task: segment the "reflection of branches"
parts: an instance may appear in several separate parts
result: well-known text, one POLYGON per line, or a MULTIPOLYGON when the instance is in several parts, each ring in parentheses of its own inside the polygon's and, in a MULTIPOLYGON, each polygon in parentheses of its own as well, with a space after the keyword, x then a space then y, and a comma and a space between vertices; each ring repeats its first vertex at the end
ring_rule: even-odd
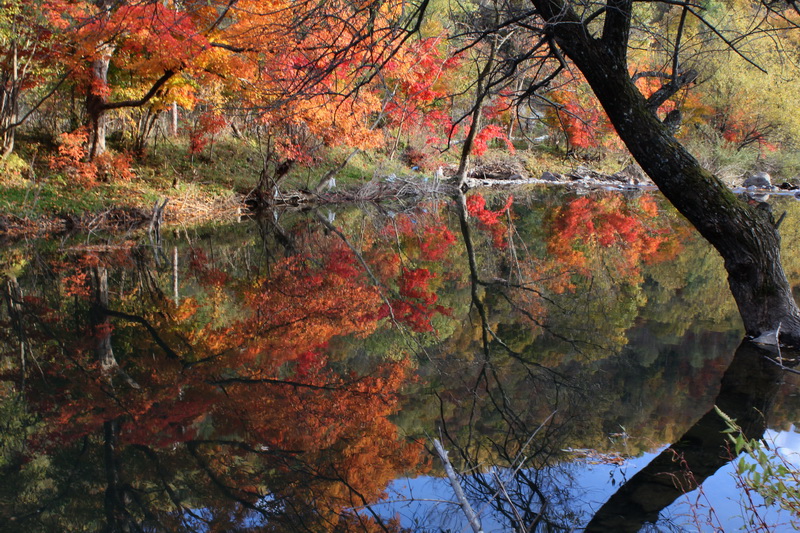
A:
POLYGON ((551 498, 542 487, 541 471, 527 467, 528 459, 542 454, 542 450, 528 450, 531 444, 541 431, 551 426, 555 410, 535 429, 526 433, 527 439, 523 439, 494 443, 503 460, 509 466, 499 470, 492 466, 486 474, 476 471, 480 464, 476 458, 483 456, 479 448, 454 441, 448 438, 465 463, 467 472, 457 477, 446 457, 446 452, 438 439, 434 440, 435 451, 442 461, 457 501, 451 503, 462 508, 468 518, 471 525, 475 528, 480 516, 486 512, 486 507, 491 507, 513 525, 512 529, 516 531, 531 531, 541 522, 547 523, 549 528, 556 530, 564 529, 564 526, 547 516, 551 498), (512 456, 505 453, 512 442, 519 445, 512 456), (472 511, 470 501, 482 504, 476 511, 472 511), (464 491, 470 492, 468 498, 464 491))
POLYGON ((151 448, 143 445, 134 445, 134 448, 142 452, 153 464, 163 487, 169 498, 181 514, 187 514, 197 520, 210 525, 211 522, 196 513, 189 507, 184 504, 182 499, 178 493, 173 489, 167 477, 164 466, 159 457, 151 448))
POLYGON ((238 384, 271 384, 284 385, 296 388, 304 388, 314 390, 336 391, 341 390, 342 386, 328 385, 317 385, 309 383, 298 382, 290 380, 273 378, 255 378, 233 377, 214 380, 209 381, 209 384, 215 385, 238 384))
POLYGON ((388 309, 389 314, 393 323, 397 326, 397 323, 391 303, 383 292, 386 288, 375 275, 364 259, 362 254, 352 245, 344 234, 318 213, 317 214, 317 219, 330 231, 337 235, 353 253, 375 286, 380 291, 380 295, 388 309))
MULTIPOLYGON (((491 326, 489 309, 481 290, 496 288, 503 298, 518 310, 511 297, 504 289, 513 288, 539 294, 536 288, 524 282, 511 286, 506 282, 481 280, 478 268, 478 260, 463 195, 457 205, 463 243, 466 250, 469 273, 471 308, 477 311, 481 329, 481 349, 484 357, 474 375, 465 379, 469 394, 469 403, 460 408, 466 418, 463 435, 456 435, 447 419, 445 396, 434 393, 439 402, 441 435, 472 475, 462 476, 461 481, 471 501, 482 502, 516 529, 525 530, 542 527, 558 530, 567 528, 552 510, 560 508, 553 500, 563 493, 557 488, 546 486, 544 474, 536 468, 550 463, 560 448, 552 444, 565 433, 563 422, 571 417, 568 413, 556 424, 554 418, 565 386, 572 391, 578 390, 567 377, 524 358, 507 344, 491 326), (491 344, 499 347, 523 366, 512 374, 532 383, 526 398, 539 397, 536 384, 545 375, 552 377, 550 383, 554 392, 554 411, 531 432, 530 425, 531 406, 525 399, 520 406, 516 393, 509 388, 507 373, 491 356, 491 344), (495 458, 494 464, 507 464, 506 475, 501 476, 497 469, 484 474, 477 472, 488 455, 495 458), (495 420, 497 428, 481 426, 479 420, 485 421, 487 417, 495 420), (498 434, 486 433, 495 429, 498 434)), ((576 342, 549 330, 552 335, 576 348, 576 342)), ((527 317, 539 322, 528 312, 527 317)))
MULTIPOLYGON (((337 472, 337 481, 343 484, 348 489, 351 499, 352 507, 357 507, 356 503, 352 501, 352 496, 356 496, 359 500, 358 505, 367 510, 373 518, 378 526, 386 533, 390 533, 390 531, 385 525, 382 519, 372 507, 365 496, 355 487, 341 474, 337 472)), ((356 517, 365 531, 367 530, 366 526, 363 522, 362 516, 356 513, 356 517)))
POLYGON ((262 495, 227 485, 213 470, 208 462, 198 451, 199 445, 196 443, 189 442, 186 446, 189 452, 214 485, 229 499, 236 502, 245 508, 266 517, 266 512, 259 507, 253 504, 251 500, 245 499, 235 494, 235 491, 240 491, 245 494, 256 500, 260 499, 262 495))
POLYGON ((138 323, 144 326, 153 339, 164 352, 169 359, 180 360, 181 358, 161 337, 156 329, 150 324, 148 320, 143 317, 113 310, 106 307, 101 311, 107 315, 124 319, 129 321, 138 323))
POLYGON ((18 515, 6 516, 5 519, 10 523, 20 524, 29 519, 42 514, 53 508, 56 504, 66 499, 74 493, 72 484, 79 480, 77 478, 79 467, 83 466, 83 461, 89 448, 89 439, 86 435, 82 440, 82 444, 79 453, 70 463, 72 465, 70 470, 59 493, 48 501, 44 502, 38 501, 38 505, 35 509, 24 514, 18 515))
MULTIPOLYGON (((570 345, 579 353, 583 353, 579 346, 579 342, 590 347, 601 348, 601 345, 587 341, 578 341, 574 339, 571 339, 559 333, 558 333, 546 324, 537 319, 532 313, 518 305, 504 292, 500 292, 501 295, 514 309, 522 314, 538 327, 547 332, 554 337, 570 345)), ((513 356, 518 357, 521 355, 508 348, 508 353, 513 356)))
POLYGON ((460 483, 448 458, 448 454, 438 439, 433 439, 434 448, 445 470, 447 476, 454 491, 456 498, 464 513, 470 525, 475 533, 482 533, 482 527, 479 519, 466 498, 460 483))
POLYGON ((488 348, 489 344, 488 339, 488 332, 489 328, 486 310, 479 296, 478 291, 479 282, 476 256, 467 216, 466 198, 462 193, 456 200, 460 227, 467 254, 470 276, 470 291, 472 304, 478 311, 481 321, 484 355, 487 360, 489 355, 488 348))
POLYGON ((121 466, 118 455, 119 451, 119 419, 104 422, 104 451, 103 455, 106 478, 105 507, 107 527, 111 531, 126 531, 132 529, 136 531, 144 531, 137 520, 128 509, 127 504, 129 498, 135 501, 142 511, 147 521, 164 528, 155 516, 138 496, 131 486, 122 482, 120 470, 121 466))
MULTIPOLYGON (((462 236, 468 259, 470 284, 471 304, 477 309, 481 323, 482 333, 482 344, 485 361, 489 361, 490 345, 490 337, 511 356, 527 364, 538 367, 560 378, 565 378, 556 371, 531 361, 524 360, 520 354, 507 345, 489 325, 488 311, 479 294, 478 287, 498 287, 502 286, 516 288, 533 293, 542 297, 547 301, 553 303, 550 299, 545 297, 542 292, 526 284, 512 284, 505 280, 499 281, 486 281, 479 279, 476 252, 472 238, 472 234, 467 217, 466 198, 462 193, 456 201, 462 236)), ((559 334, 548 327, 526 310, 515 304, 508 294, 503 291, 499 291, 500 296, 511 304, 514 309, 521 312, 537 326, 570 345, 580 352, 576 341, 559 334)), ((591 347, 591 343, 586 342, 591 347)))
MULTIPOLYGON (((730 460, 729 454, 725 453, 728 440, 726 421, 717 413, 716 407, 708 412, 675 443, 659 455, 627 482, 598 510, 586 528, 586 532, 603 532, 607 531, 632 532, 639 531, 643 524, 657 519, 659 513, 686 492, 693 490, 730 460), (640 494, 649 494, 648 499, 642 499, 640 494), (681 458, 681 464, 675 461, 676 456, 681 458)), ((740 345, 730 366, 724 374, 715 405, 743 427, 748 439, 759 438, 763 435, 772 402, 780 384, 780 369, 766 362, 764 351, 745 339, 740 345)))
POLYGON ((42 317, 40 313, 31 310, 26 307, 23 307, 24 314, 42 330, 49 339, 53 341, 60 351, 62 355, 66 358, 91 382, 95 383, 98 388, 106 395, 110 398, 125 412, 130 413, 129 409, 121 400, 114 389, 108 381, 100 378, 86 366, 64 342, 62 338, 58 335, 42 317))

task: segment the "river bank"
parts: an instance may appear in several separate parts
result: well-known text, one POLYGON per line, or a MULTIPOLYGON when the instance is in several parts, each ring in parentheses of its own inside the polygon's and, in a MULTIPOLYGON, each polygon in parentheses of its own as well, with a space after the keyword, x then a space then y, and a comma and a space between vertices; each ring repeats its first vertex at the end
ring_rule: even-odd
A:
MULTIPOLYGON (((409 171, 384 174, 375 173, 369 181, 344 180, 344 184, 337 187, 334 180, 319 193, 304 188, 289 188, 267 197, 255 194, 256 190, 228 190, 213 183, 182 184, 178 186, 158 187, 148 184, 141 190, 135 189, 135 184, 106 184, 91 190, 61 189, 43 191, 42 184, 0 188, 0 202, 4 203, 0 218, 0 241, 11 242, 21 239, 66 234, 76 232, 128 232, 154 226, 189 226, 218 221, 233 221, 263 209, 292 207, 299 208, 357 202, 414 202, 431 196, 451 196, 458 193, 454 166, 443 166, 432 172, 409 171)), ((594 190, 657 190, 652 181, 633 163, 614 173, 605 173, 583 165, 559 172, 544 171, 534 178, 519 160, 505 160, 477 164, 465 180, 466 189, 500 189, 538 187, 563 187, 584 193, 594 190)), ((795 195, 798 187, 784 182, 780 187, 762 188, 734 186, 733 191, 752 194, 762 201, 765 194, 795 195)))

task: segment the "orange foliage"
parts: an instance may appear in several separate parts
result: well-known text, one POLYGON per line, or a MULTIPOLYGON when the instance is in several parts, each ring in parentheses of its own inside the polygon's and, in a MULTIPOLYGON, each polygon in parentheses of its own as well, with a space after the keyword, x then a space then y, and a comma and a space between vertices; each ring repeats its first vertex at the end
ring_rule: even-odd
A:
POLYGON ((201 153, 209 143, 213 142, 214 136, 221 132, 228 124, 227 120, 220 114, 214 111, 208 111, 199 116, 194 127, 189 130, 189 153, 193 155, 201 153))
POLYGON ((586 252, 590 247, 611 248, 618 252, 611 261, 615 264, 616 269, 623 277, 636 279, 639 275, 639 264, 664 259, 666 254, 677 253, 666 233, 655 222, 658 212, 657 205, 652 197, 644 196, 634 201, 627 201, 617 194, 597 197, 579 197, 556 209, 552 219, 552 232, 548 240, 548 252, 552 254, 562 263, 580 271, 585 271, 588 267, 589 256, 586 252))
POLYGON ((503 248, 507 246, 507 232, 508 228, 504 224, 500 222, 500 217, 509 212, 513 201, 513 196, 509 196, 504 206, 500 210, 494 211, 486 209, 486 200, 481 194, 477 193, 470 196, 466 199, 467 211, 469 215, 478 219, 481 227, 491 232, 493 245, 497 248, 503 248))
POLYGON ((94 164, 85 161, 87 155, 86 144, 88 140, 88 134, 85 129, 80 129, 70 133, 64 133, 60 134, 57 141, 58 145, 57 154, 51 158, 49 163, 51 170, 65 173, 72 180, 75 185, 87 188, 96 185, 97 170, 94 164))
MULTIPOLYGON (((452 83, 452 76, 461 61, 458 57, 449 57, 444 45, 446 35, 416 40, 403 48, 390 60, 385 69, 384 88, 386 101, 385 112, 389 127, 398 129, 397 135, 404 134, 424 138, 424 144, 446 145, 444 139, 454 131, 450 114, 450 102, 446 97, 451 90, 447 83, 452 83)), ((425 163, 421 160, 414 163, 425 163)))
POLYGON ((567 137, 568 145, 572 148, 585 149, 601 147, 611 149, 620 149, 622 144, 604 111, 593 96, 587 82, 580 74, 571 74, 562 88, 550 92, 549 97, 556 105, 548 110, 547 119, 551 127, 562 130, 567 137))
MULTIPOLYGON (((337 336, 371 334, 377 327, 383 302, 377 289, 370 286, 355 255, 336 237, 309 240, 326 248, 323 254, 305 253, 283 259, 273 267, 270 277, 235 284, 217 270, 201 249, 195 247, 190 264, 201 290, 177 306, 163 299, 156 309, 143 308, 144 318, 177 353, 168 354, 135 322, 120 321, 96 327, 93 334, 62 340, 67 357, 55 357, 43 368, 47 386, 31 391, 31 401, 46 424, 30 449, 48 449, 100 430, 107 421, 118 420, 120 446, 139 445, 176 451, 182 443, 189 443, 204 459, 210 472, 241 492, 246 499, 264 490, 263 485, 253 486, 249 471, 240 464, 259 464, 271 474, 260 482, 278 499, 302 502, 334 524, 348 522, 344 510, 364 502, 353 497, 354 493, 375 502, 390 481, 421 463, 422 446, 405 442, 389 418, 399 408, 399 391, 414 378, 409 359, 375 361, 368 373, 358 375, 329 363, 323 349, 337 336), (140 388, 114 387, 100 369, 93 348, 100 334, 124 339, 132 354, 119 362, 140 388), (215 308, 224 293, 246 307, 235 318, 219 316, 215 308), (238 445, 204 445, 209 430, 219 440, 238 445)), ((434 276, 425 269, 404 270, 398 285, 407 297, 431 308, 436 299, 427 284, 434 276)), ((74 277, 69 291, 76 295, 87 286, 86 270, 105 259, 90 254, 73 264, 66 278, 74 277)), ((125 305, 125 301, 111 302, 112 309, 125 305)))
POLYGON ((71 185, 87 188, 93 187, 100 181, 131 181, 135 176, 131 168, 133 160, 130 154, 124 153, 115 154, 105 153, 91 161, 87 161, 88 150, 86 144, 89 137, 85 128, 81 128, 71 133, 63 133, 58 136, 57 153, 50 158, 49 165, 51 170, 65 174, 70 179, 71 185))
POLYGON ((498 139, 504 142, 509 152, 513 154, 515 152, 515 148, 509 139, 504 128, 496 124, 490 124, 481 129, 481 131, 475 136, 473 144, 472 153, 477 156, 484 155, 488 147, 488 142, 494 139, 498 139))

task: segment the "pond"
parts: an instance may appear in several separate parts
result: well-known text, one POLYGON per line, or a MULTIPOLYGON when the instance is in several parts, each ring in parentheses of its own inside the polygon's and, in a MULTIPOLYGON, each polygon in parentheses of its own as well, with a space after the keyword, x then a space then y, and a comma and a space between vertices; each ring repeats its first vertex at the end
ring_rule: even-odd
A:
MULTIPOLYGON (((788 463, 800 449, 798 376, 764 357, 764 350, 742 341, 743 332, 719 257, 657 193, 535 191, 470 195, 464 201, 434 200, 414 205, 354 206, 273 212, 236 222, 155 234, 82 235, 13 244, 0 252, 3 280, 0 397, 0 531, 468 531, 479 524, 484 531, 601 531, 791 529, 797 519, 751 489, 715 405, 754 438, 767 437, 788 463), (446 463, 459 475, 451 479, 444 472, 446 463), (434 450, 438 441, 448 459, 434 450)), ((785 268, 793 284, 800 281, 798 206, 787 198, 773 208, 789 212, 783 227, 785 268)))

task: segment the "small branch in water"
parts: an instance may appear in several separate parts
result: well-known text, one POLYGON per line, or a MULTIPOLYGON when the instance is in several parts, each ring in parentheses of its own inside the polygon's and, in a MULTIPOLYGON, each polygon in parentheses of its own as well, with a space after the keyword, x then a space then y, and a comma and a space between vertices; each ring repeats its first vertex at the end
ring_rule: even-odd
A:
POLYGON ((775 229, 778 230, 780 226, 786 217, 787 213, 785 210, 781 215, 778 220, 775 224, 775 229))
POLYGON ((467 500, 456 474, 448 458, 448 454, 438 439, 434 439, 433 443, 436 451, 443 465, 448 478, 454 490, 456 497, 472 528, 475 533, 483 533, 482 527, 477 516, 467 500))
POLYGON ((767 356, 764 356, 765 359, 779 367, 780 369, 791 373, 800 375, 800 371, 788 367, 783 364, 783 358, 779 361, 767 356))

